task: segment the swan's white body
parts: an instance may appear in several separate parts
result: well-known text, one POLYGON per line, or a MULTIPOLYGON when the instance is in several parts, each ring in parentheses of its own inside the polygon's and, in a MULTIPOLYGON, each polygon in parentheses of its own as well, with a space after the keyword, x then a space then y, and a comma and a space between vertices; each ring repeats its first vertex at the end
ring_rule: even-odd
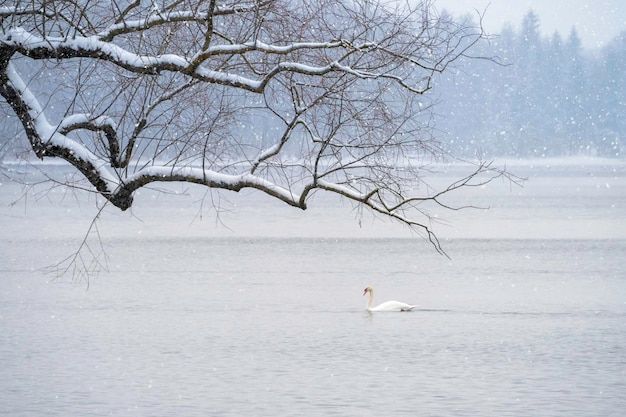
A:
POLYGON ((396 301, 387 301, 375 307, 371 307, 374 295, 373 288, 369 286, 364 289, 363 295, 366 295, 369 291, 369 297, 366 306, 367 311, 374 312, 380 312, 384 311, 389 312, 393 312, 410 311, 416 307, 415 305, 410 305, 402 302, 396 301))

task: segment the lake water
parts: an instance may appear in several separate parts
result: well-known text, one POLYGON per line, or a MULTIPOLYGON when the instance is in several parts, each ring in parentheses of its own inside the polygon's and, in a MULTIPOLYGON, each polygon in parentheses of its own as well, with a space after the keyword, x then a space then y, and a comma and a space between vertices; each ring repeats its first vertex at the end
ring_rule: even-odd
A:
MULTIPOLYGON (((578 161, 574 164, 521 164, 512 170, 530 178, 522 190, 499 182, 458 196, 458 201, 492 208, 437 214, 444 222, 435 228, 450 259, 436 253, 428 243, 399 226, 356 213, 351 207, 319 198, 318 206, 303 213, 252 193, 206 195, 200 188, 171 188, 168 194, 142 190, 131 214, 106 208, 97 229, 106 250, 108 271, 91 277, 89 282, 51 275, 41 269, 75 252, 96 213, 94 197, 38 186, 24 199, 19 185, 3 180, 0 191, 0 415, 15 416, 503 416, 623 416, 626 409, 626 168, 621 162, 578 161), (362 290, 368 284, 376 289, 375 303, 393 299, 419 305, 412 313, 365 313, 362 290), (210 208, 220 198, 220 212, 210 208)), ((92 233, 88 248, 99 249, 92 233)))

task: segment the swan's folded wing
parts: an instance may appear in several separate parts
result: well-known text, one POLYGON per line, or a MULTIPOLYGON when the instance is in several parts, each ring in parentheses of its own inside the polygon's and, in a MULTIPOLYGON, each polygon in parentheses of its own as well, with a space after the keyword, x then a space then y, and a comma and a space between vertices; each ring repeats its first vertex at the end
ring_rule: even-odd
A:
POLYGON ((375 307, 370 309, 370 311, 390 311, 392 312, 409 311, 416 307, 402 302, 396 301, 387 301, 375 307))

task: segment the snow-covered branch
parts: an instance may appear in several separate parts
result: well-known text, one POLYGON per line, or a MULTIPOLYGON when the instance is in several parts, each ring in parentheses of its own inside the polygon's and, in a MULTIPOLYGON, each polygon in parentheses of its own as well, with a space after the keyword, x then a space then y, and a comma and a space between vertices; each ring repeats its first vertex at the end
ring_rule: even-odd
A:
POLYGON ((85 146, 67 137, 68 133, 78 129, 84 129, 94 131, 102 130, 110 138, 110 142, 116 141, 116 125, 112 120, 104 116, 94 118, 88 114, 76 114, 66 117, 56 126, 49 123, 39 102, 23 81, 13 66, 9 64, 6 71, 7 78, 0 92, 15 109, 20 112, 21 119, 28 128, 29 138, 34 149, 39 150, 41 157, 48 156, 60 157, 78 168, 99 192, 114 204, 124 210, 132 206, 132 195, 135 190, 152 182, 189 182, 232 191, 238 191, 244 188, 254 188, 294 206, 298 206, 299 196, 271 182, 248 173, 237 175, 228 175, 209 170, 186 166, 180 167, 173 167, 154 165, 142 169, 122 179, 115 175, 113 170, 114 164, 98 157, 85 146))
POLYGON ((463 56, 482 35, 482 28, 468 28, 429 12, 430 1, 395 9, 367 0, 289 2, 258 0, 224 2, 191 0, 183 2, 107 2, 100 4, 35 0, 27 6, 0 6, 0 94, 19 122, 30 147, 38 158, 61 158, 75 167, 96 191, 122 210, 130 208, 136 190, 155 182, 188 182, 224 190, 256 189, 294 207, 305 209, 313 191, 329 192, 423 232, 439 251, 441 249, 429 225, 429 216, 419 205, 429 200, 449 209, 440 197, 472 184, 477 176, 491 167, 477 164, 476 174, 429 195, 419 195, 422 160, 443 160, 446 156, 432 136, 430 91, 433 77, 463 56))
POLYGON ((194 167, 179 167, 175 168, 164 166, 149 166, 124 179, 123 187, 125 193, 131 193, 137 189, 147 184, 158 181, 161 182, 186 182, 200 184, 212 188, 222 189, 232 191, 239 191, 245 188, 251 188, 256 189, 276 198, 292 206, 299 207, 299 195, 295 195, 290 191, 260 177, 247 173, 236 175, 230 175, 194 167))
MULTIPOLYGON (((250 44, 219 46, 198 53, 195 58, 190 59, 174 54, 165 54, 156 56, 135 54, 115 44, 101 40, 98 36, 85 37, 77 36, 70 39, 55 37, 40 37, 21 28, 15 28, 7 31, 0 39, 1 44, 33 59, 90 58, 107 61, 132 72, 144 74, 156 75, 163 71, 177 72, 205 82, 225 85, 239 88, 258 93, 262 92, 269 82, 280 73, 287 72, 297 73, 309 76, 323 76, 332 72, 340 72, 364 79, 388 78, 395 81, 412 92, 424 93, 424 90, 410 86, 403 77, 383 72, 375 72, 353 68, 338 61, 333 61, 325 65, 318 66, 295 62, 280 62, 260 78, 254 79, 234 73, 209 68, 197 65, 198 58, 205 59, 209 56, 219 54, 241 54, 252 51, 283 55, 302 49, 311 50, 344 47, 349 43, 342 41, 314 43, 296 43, 285 46, 268 45, 257 41, 250 44)), ((361 51, 370 47, 372 45, 353 47, 357 50, 361 51)))
POLYGON ((142 19, 124 20, 108 27, 97 35, 102 41, 111 41, 117 36, 143 31, 159 26, 175 23, 190 22, 205 23, 216 17, 240 13, 244 13, 252 11, 260 6, 254 2, 241 2, 240 4, 226 5, 216 5, 215 9, 211 10, 197 11, 186 10, 180 11, 164 11, 152 14, 142 19))

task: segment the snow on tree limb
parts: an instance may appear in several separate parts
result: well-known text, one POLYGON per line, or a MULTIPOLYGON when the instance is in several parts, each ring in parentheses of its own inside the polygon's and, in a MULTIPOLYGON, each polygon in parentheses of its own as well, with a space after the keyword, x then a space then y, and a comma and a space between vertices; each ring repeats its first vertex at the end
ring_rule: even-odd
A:
MULTIPOLYGON (((192 61, 173 53, 156 56, 134 54, 112 43, 100 40, 98 36, 84 37, 77 36, 72 38, 40 37, 20 28, 15 28, 7 31, 0 40, 6 47, 11 47, 22 54, 37 59, 68 58, 93 58, 111 62, 129 71, 148 74, 157 74, 163 71, 179 72, 206 82, 227 85, 258 93, 262 92, 266 85, 278 74, 284 72, 298 73, 310 76, 322 76, 331 72, 343 72, 363 79, 374 78, 388 78, 397 82, 412 92, 422 93, 426 90, 413 87, 397 75, 355 69, 336 60, 320 67, 296 62, 281 62, 259 79, 253 79, 236 74, 213 70, 193 64, 195 60, 216 54, 241 54, 252 51, 256 51, 271 54, 285 54, 302 49, 306 50, 332 48, 348 45, 345 41, 314 43, 297 43, 286 46, 269 45, 256 41, 252 44, 220 46, 201 52, 192 61)), ((362 51, 366 46, 358 46, 354 49, 362 51)))
MULTIPOLYGON (((419 201, 437 199, 439 195, 414 195, 420 189, 423 160, 440 161, 447 156, 431 135, 429 94, 433 77, 457 60, 482 36, 482 29, 462 26, 452 20, 429 13, 430 1, 395 9, 369 1, 324 2, 254 1, 228 3, 212 1, 160 2, 158 9, 153 2, 112 2, 84 5, 79 2, 36 0, 27 7, 9 6, 0 7, 0 93, 19 120, 32 150, 39 158, 58 157, 75 166, 98 192, 123 211, 132 206, 134 191, 151 183, 181 181, 232 191, 251 187, 302 210, 314 190, 334 193, 383 215, 420 230, 441 250, 419 201)), ((441 190, 441 195, 472 184, 461 181, 441 190)), ((489 170, 489 166, 478 164, 476 174, 489 170)))

